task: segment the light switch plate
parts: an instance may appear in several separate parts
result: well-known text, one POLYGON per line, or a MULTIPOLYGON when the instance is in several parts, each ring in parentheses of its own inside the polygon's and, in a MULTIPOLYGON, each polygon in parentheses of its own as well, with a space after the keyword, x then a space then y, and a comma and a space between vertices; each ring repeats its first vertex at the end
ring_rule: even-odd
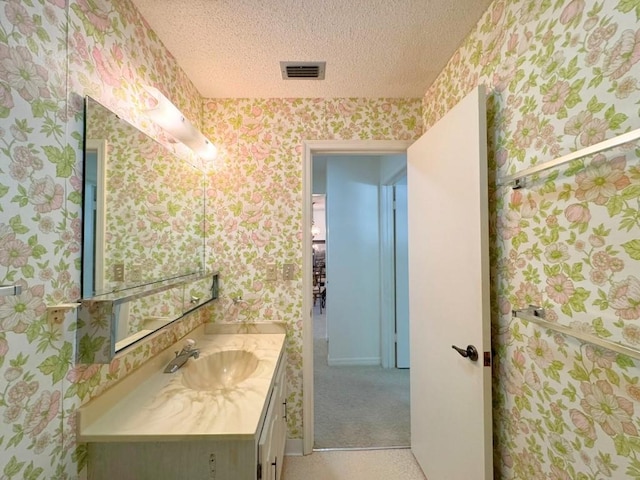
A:
POLYGON ((124 280, 124 264, 120 263, 113 265, 113 281, 118 282, 123 282, 124 280))
POLYGON ((131 266, 131 267, 128 274, 128 281, 134 282, 138 282, 142 281, 142 266, 138 264, 135 264, 131 266))
POLYGON ((278 274, 277 265, 275 264, 267 264, 266 269, 266 281, 273 282, 278 280, 278 274))
POLYGON ((283 280, 288 281, 293 280, 294 278, 294 264, 288 263, 283 265, 283 280))

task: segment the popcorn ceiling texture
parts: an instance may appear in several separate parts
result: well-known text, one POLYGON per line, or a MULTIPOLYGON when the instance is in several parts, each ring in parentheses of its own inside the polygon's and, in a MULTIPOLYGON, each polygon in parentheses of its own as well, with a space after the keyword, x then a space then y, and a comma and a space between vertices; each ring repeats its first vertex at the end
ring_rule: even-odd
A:
POLYGON ((185 0, 179 1, 133 0, 169 51, 174 55, 204 98, 248 98, 383 97, 410 98, 421 97, 489 4, 490 0, 459 0, 439 1, 409 0, 331 0, 315 1, 281 0, 264 2, 229 0, 185 0), (322 81, 282 80, 279 61, 327 61, 326 79, 322 81))

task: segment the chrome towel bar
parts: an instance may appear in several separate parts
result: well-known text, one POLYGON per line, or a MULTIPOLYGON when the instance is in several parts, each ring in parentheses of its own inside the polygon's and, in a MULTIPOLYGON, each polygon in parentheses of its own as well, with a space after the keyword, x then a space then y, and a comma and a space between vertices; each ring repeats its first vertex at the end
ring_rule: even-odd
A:
POLYGON ((520 188, 524 186, 526 177, 578 159, 586 157, 602 151, 623 145, 640 139, 640 128, 584 148, 547 162, 536 165, 513 174, 500 177, 497 182, 497 185, 507 185, 511 184, 513 188, 520 188))
POLYGON ((543 308, 535 306, 529 306, 528 308, 512 311, 512 316, 535 323, 542 327, 568 335, 588 343, 625 355, 638 359, 640 359, 640 351, 634 348, 595 336, 585 332, 579 331, 564 325, 544 320, 545 312, 543 308))

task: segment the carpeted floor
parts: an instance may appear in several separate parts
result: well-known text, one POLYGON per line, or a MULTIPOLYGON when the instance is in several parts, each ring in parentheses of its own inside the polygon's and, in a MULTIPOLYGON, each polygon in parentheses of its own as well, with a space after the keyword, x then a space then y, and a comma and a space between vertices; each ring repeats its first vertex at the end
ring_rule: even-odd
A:
POLYGON ((314 317, 314 437, 314 449, 333 448, 358 448, 410 446, 409 370, 387 369, 369 366, 346 366, 328 367, 327 361, 326 323, 323 315, 316 311, 314 317))
POLYGON ((394 449, 392 450, 344 451, 316 452, 310 455, 302 457, 285 457, 282 475, 282 480, 393 480, 397 479, 408 480, 427 480, 409 449, 394 449))

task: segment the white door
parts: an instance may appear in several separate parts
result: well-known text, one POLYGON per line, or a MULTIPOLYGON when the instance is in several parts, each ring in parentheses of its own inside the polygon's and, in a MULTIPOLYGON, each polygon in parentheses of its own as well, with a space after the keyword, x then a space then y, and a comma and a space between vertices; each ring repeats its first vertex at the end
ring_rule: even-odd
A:
POLYGON ((396 368, 410 368, 409 321, 408 272, 408 248, 407 193, 406 176, 394 186, 395 213, 394 224, 395 266, 395 294, 396 348, 396 368))
POLYGON ((478 87, 449 112, 408 149, 409 288, 410 304, 411 372, 411 439, 412 451, 429 480, 493 479, 492 454, 491 367, 484 362, 485 355, 490 355, 490 338, 486 121, 484 87, 478 87), (478 349, 478 361, 465 358, 453 349, 454 345, 465 350, 469 344, 478 349))

